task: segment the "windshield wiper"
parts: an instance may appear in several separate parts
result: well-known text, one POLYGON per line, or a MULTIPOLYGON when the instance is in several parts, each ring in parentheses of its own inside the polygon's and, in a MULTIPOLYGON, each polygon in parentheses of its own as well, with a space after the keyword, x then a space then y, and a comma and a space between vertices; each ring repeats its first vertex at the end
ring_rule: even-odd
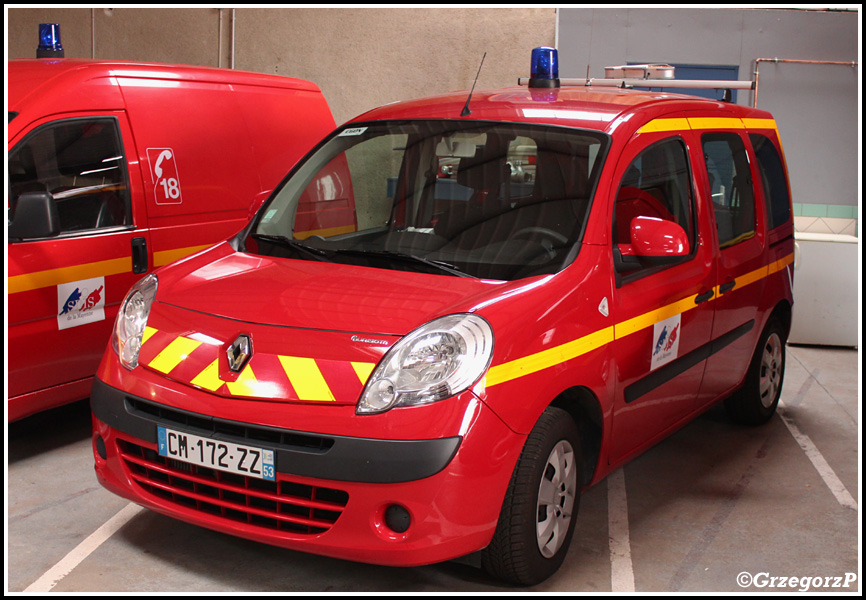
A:
POLYGON ((462 271, 455 266, 445 262, 429 259, 415 255, 386 250, 339 249, 335 251, 338 254, 355 254, 365 256, 372 256, 406 261, 424 265, 449 274, 456 276, 468 278, 474 278, 476 277, 462 271))
POLYGON ((331 262, 330 255, 327 251, 309 246, 284 236, 253 233, 250 236, 257 240, 261 240, 287 247, 309 255, 319 260, 331 262))

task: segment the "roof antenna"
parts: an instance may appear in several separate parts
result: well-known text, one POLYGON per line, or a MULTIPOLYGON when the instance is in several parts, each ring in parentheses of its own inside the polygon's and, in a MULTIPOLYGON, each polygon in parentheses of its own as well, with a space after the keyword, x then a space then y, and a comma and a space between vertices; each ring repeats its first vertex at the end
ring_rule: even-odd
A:
POLYGON ((481 68, 483 65, 484 60, 486 56, 486 52, 484 52, 475 80, 471 89, 465 105, 460 115, 462 117, 471 114, 471 112, 469 109, 469 103, 480 73, 481 68))

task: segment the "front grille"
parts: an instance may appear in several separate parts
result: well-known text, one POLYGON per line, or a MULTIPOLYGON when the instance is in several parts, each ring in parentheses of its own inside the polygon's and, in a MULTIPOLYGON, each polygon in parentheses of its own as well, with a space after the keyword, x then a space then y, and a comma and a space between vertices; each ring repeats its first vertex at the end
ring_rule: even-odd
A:
POLYGON ((263 444, 275 449, 302 450, 308 452, 327 452, 334 444, 334 440, 328 437, 236 422, 214 418, 130 397, 126 397, 126 409, 129 414, 168 426, 179 426, 205 436, 218 435, 232 437, 237 444, 263 444))
POLYGON ((118 440, 118 450, 127 474, 145 491, 179 506, 270 530, 289 532, 295 534, 315 535, 325 532, 337 521, 348 501, 348 492, 289 481, 274 482, 225 472, 182 462, 159 455, 156 451, 125 440, 118 440))

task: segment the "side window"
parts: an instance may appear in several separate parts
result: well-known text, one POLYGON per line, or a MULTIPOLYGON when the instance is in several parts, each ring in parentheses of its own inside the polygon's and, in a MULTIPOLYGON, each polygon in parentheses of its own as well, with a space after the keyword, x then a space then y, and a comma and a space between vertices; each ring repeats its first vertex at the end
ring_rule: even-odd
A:
POLYGON ((26 192, 49 192, 53 196, 58 212, 62 233, 76 232, 130 225, 131 219, 125 160, 116 120, 112 118, 82 118, 48 124, 37 128, 13 148, 8 158, 10 199, 10 211, 12 215, 19 195, 26 192))
POLYGON ((649 216, 676 222, 686 231, 691 249, 695 247, 694 204, 686 148, 681 139, 671 138, 649 147, 636 157, 627 170, 619 186, 616 200, 614 238, 614 244, 631 244, 631 220, 638 216, 649 216))
POLYGON ((750 138, 756 155, 762 182, 766 204, 766 210, 768 217, 768 229, 772 229, 788 221, 791 215, 789 190, 781 157, 772 141, 764 135, 756 134, 751 134, 750 138))
POLYGON ((728 247, 753 236, 755 232, 755 204, 747 154, 742 138, 734 133, 710 133, 702 136, 702 146, 710 184, 712 201, 719 238, 719 247, 728 247))

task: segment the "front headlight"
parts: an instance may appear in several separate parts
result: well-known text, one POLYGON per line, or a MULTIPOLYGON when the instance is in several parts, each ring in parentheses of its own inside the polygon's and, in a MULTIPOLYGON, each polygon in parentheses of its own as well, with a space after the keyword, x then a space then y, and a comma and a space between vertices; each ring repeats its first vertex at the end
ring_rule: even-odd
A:
POLYGON ((434 402, 456 395, 472 386, 487 371, 492 355, 494 338, 491 326, 486 320, 476 314, 457 314, 440 318, 423 325, 403 338, 388 351, 369 378, 356 409, 357 414, 374 414, 384 412, 396 406, 409 406, 434 402))
POLYGON ((122 303, 115 322, 112 344, 124 367, 131 370, 137 366, 139 353, 145 328, 158 285, 158 278, 150 273, 133 286, 122 303))

